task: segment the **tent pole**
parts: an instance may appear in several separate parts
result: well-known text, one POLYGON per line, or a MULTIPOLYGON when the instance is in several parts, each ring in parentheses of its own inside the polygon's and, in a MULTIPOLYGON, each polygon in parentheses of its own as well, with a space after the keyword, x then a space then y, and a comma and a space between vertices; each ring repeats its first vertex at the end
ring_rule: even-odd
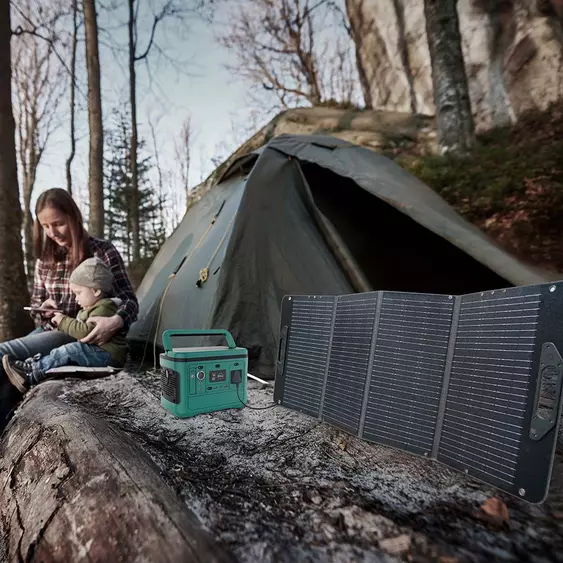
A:
POLYGON ((270 382, 263 380, 249 373, 247 373, 247 375, 248 377, 257 381, 261 383, 266 385, 270 385, 270 382))

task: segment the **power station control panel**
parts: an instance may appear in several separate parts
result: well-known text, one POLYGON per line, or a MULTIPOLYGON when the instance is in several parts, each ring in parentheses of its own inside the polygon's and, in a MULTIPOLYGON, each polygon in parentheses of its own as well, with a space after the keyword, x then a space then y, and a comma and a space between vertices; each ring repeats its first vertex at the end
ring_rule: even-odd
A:
POLYGON ((209 381, 210 383, 214 383, 226 381, 226 370, 222 369, 224 370, 214 370, 209 372, 209 381))

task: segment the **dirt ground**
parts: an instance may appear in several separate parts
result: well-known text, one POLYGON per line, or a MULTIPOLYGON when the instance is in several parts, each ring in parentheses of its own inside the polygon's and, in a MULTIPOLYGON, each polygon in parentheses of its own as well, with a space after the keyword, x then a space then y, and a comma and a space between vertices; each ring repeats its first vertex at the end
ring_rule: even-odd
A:
MULTIPOLYGON (((266 410, 238 409, 207 414, 188 419, 177 419, 160 406, 160 378, 145 371, 131 371, 95 381, 68 381, 62 398, 102 417, 135 438, 160 468, 164 479, 199 517, 212 534, 243 562, 345 562, 438 561, 442 563, 506 561, 563 561, 563 442, 560 437, 549 497, 543 505, 535 506, 499 492, 432 461, 389 448, 364 442, 317 420, 279 406, 266 410), (508 518, 490 519, 480 507, 492 496, 502 500, 508 509, 508 518)), ((249 404, 256 407, 272 404, 273 389, 251 381, 249 388, 249 404)))

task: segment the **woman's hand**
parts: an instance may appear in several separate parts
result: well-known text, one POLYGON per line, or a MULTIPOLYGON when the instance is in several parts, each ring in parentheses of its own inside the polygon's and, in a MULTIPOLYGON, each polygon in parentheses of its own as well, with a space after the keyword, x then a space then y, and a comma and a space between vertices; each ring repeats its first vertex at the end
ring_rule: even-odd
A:
POLYGON ((108 342, 119 329, 123 327, 124 322, 121 316, 117 315, 110 317, 95 316, 88 318, 86 322, 89 324, 94 324, 95 328, 84 338, 79 341, 83 343, 92 344, 100 346, 108 342))
MULTIPOLYGON (((56 309, 58 308, 58 304, 52 299, 48 299, 42 303, 40 307, 43 308, 51 308, 56 309)), ((42 316, 43 317, 47 319, 51 318, 56 313, 46 312, 41 312, 42 316)))

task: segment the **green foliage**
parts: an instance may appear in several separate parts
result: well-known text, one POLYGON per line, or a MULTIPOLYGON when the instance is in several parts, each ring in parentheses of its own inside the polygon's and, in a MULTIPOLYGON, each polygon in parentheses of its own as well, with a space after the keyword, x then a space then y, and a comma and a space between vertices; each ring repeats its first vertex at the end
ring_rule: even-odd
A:
MULTIPOLYGON (((131 128, 128 114, 114 112, 111 129, 106 132, 107 143, 105 169, 105 236, 118 247, 123 254, 126 261, 130 266, 132 246, 131 235, 131 201, 132 179, 130 155, 130 146, 131 128)), ((145 142, 139 138, 138 149, 138 162, 137 166, 139 197, 139 222, 141 245, 141 263, 150 262, 158 252, 166 237, 166 229, 163 210, 164 203, 150 182, 149 175, 152 167, 151 160, 144 152, 145 142)))
POLYGON ((546 113, 526 115, 514 128, 494 131, 479 138, 478 146, 469 157, 398 157, 396 162, 434 189, 461 214, 496 238, 501 244, 525 258, 539 265, 563 271, 563 252, 560 248, 563 237, 563 111, 556 107, 546 113))

